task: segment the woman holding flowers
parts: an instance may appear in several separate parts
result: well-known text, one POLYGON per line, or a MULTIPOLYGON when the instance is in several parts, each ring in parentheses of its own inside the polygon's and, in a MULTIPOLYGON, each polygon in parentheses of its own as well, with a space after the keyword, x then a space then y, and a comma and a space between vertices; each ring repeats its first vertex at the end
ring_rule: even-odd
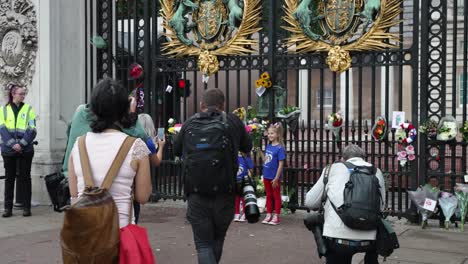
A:
POLYGON ((277 225, 280 223, 279 216, 282 202, 281 199, 281 180, 284 163, 286 157, 286 153, 283 141, 283 128, 281 123, 275 123, 268 128, 268 137, 269 143, 266 147, 265 154, 259 152, 264 162, 263 169, 263 174, 266 196, 266 200, 267 214, 265 218, 262 222, 264 224, 277 225), (273 205, 274 207, 274 215, 273 212, 273 205))

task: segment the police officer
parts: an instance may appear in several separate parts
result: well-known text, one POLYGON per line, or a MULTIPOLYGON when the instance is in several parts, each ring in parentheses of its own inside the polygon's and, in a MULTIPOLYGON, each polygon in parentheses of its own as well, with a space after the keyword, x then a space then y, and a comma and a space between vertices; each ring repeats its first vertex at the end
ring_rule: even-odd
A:
POLYGON ((20 196, 23 203, 23 216, 31 216, 31 166, 34 153, 33 142, 36 136, 35 112, 29 104, 24 103, 26 92, 25 88, 14 84, 9 84, 9 99, 7 104, 0 108, 0 122, 1 150, 4 163, 5 173, 4 204, 5 210, 2 216, 7 217, 12 216, 12 212, 15 180, 17 173, 17 161, 19 164, 18 184, 21 188, 20 196))

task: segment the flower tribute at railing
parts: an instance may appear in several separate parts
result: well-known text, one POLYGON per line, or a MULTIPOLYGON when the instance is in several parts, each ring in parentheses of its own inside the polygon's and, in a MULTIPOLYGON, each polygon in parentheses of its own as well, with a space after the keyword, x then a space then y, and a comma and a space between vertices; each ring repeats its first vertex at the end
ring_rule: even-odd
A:
POLYGON ((387 123, 385 117, 381 116, 379 116, 375 124, 372 129, 372 137, 377 141, 382 141, 386 138, 387 132, 387 123))
POLYGON ((336 112, 329 115, 327 119, 328 120, 327 123, 326 127, 327 129, 332 131, 335 137, 338 137, 342 126, 343 126, 343 121, 344 121, 343 117, 340 112, 336 112))
POLYGON ((173 118, 170 118, 168 121, 168 131, 169 135, 175 135, 179 133, 182 127, 182 124, 178 123, 175 122, 177 121, 173 118))
POLYGON ((401 150, 397 153, 398 157, 397 159, 402 167, 406 165, 407 161, 412 161, 416 159, 414 148, 414 146, 410 145, 409 145, 405 148, 401 150))
POLYGON ((446 116, 441 119, 438 126, 437 133, 437 140, 442 141, 448 141, 453 140, 455 139, 458 132, 458 130, 457 123, 455 118, 451 116, 446 116))
POLYGON ((399 150, 397 153, 397 158, 399 162, 402 167, 406 165, 407 161, 412 161, 416 159, 414 147, 411 144, 416 140, 417 136, 417 131, 415 127, 410 123, 402 123, 395 133, 396 138, 400 144, 399 145, 399 150))
POLYGON ((244 122, 247 133, 251 136, 254 149, 259 149, 261 146, 261 141, 264 135, 266 129, 269 122, 266 120, 262 120, 257 117, 257 112, 255 108, 251 106, 247 106, 247 110, 243 107, 238 108, 233 111, 233 114, 237 115, 240 120, 244 122))
POLYGON ((461 128, 460 127, 460 132, 462 135, 463 140, 466 142, 468 142, 468 121, 465 121, 465 122, 461 128))
POLYGON ((263 94, 266 90, 267 89, 272 87, 272 82, 270 78, 270 76, 268 72, 265 72, 261 74, 260 79, 257 80, 255 84, 256 86, 256 92, 258 96, 262 96, 263 94))
POLYGON ((432 139, 436 139, 437 134, 437 130, 438 124, 437 122, 431 119, 421 122, 420 127, 419 125, 419 130, 421 134, 426 134, 428 138, 429 139, 434 140, 432 139))

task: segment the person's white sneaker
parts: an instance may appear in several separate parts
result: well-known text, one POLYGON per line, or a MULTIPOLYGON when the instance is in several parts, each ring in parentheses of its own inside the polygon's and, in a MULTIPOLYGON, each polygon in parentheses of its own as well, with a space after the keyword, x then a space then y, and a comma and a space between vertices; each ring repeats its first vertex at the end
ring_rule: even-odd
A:
POLYGON ((271 214, 267 214, 265 218, 262 222, 262 224, 267 224, 271 221, 272 217, 272 215, 271 214))
POLYGON ((279 218, 277 214, 274 214, 271 220, 271 221, 268 222, 269 225, 279 225, 280 223, 280 222, 279 218))
POLYGON ((238 220, 238 222, 246 222, 245 214, 241 214, 238 220))
POLYGON ((233 221, 235 222, 239 222, 240 214, 235 214, 234 217, 233 221))

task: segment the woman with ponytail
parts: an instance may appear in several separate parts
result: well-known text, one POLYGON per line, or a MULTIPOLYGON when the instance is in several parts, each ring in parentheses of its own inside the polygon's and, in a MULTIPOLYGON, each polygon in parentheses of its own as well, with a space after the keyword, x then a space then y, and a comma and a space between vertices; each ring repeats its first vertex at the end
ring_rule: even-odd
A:
POLYGON ((4 203, 5 211, 2 217, 12 217, 12 212, 15 180, 16 178, 19 191, 19 195, 23 204, 23 216, 31 216, 31 169, 34 152, 33 144, 36 134, 35 112, 31 106, 24 102, 26 95, 26 89, 16 84, 8 84, 9 95, 9 99, 7 104, 0 108, 0 123, 1 149, 5 170, 5 198, 4 203))

